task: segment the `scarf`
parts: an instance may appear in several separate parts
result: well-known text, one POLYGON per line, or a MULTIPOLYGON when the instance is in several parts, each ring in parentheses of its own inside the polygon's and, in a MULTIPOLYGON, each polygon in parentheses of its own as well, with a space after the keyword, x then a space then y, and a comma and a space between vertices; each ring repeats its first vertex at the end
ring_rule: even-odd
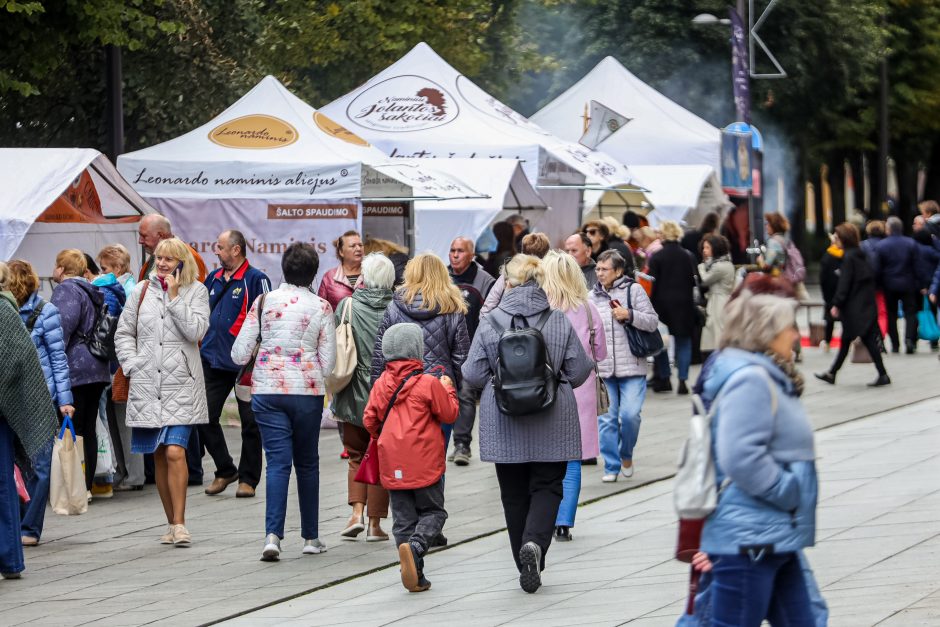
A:
POLYGON ((839 259, 843 258, 844 254, 844 250, 839 247, 834 245, 830 245, 825 252, 832 256, 839 259))
POLYGON ((800 398, 804 390, 804 379, 802 375, 796 367, 795 363, 791 360, 785 360, 773 351, 768 350, 764 354, 772 360, 775 364, 791 381, 794 387, 795 395, 800 398))
POLYGON ((5 366, 0 369, 0 419, 9 425, 15 436, 15 446, 16 462, 26 474, 30 474, 30 459, 51 442, 57 428, 57 417, 40 364, 37 351, 16 309, 0 298, 0 358, 5 366))

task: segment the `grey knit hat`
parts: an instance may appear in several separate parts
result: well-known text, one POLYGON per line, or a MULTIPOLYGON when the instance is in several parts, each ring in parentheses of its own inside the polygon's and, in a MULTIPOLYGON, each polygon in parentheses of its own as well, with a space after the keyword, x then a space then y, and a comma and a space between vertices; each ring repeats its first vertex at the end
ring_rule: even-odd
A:
POLYGON ((423 360, 424 352, 424 339, 423 332, 420 326, 413 323, 399 323, 393 325, 386 330, 382 339, 382 350, 386 361, 405 359, 412 359, 423 360))

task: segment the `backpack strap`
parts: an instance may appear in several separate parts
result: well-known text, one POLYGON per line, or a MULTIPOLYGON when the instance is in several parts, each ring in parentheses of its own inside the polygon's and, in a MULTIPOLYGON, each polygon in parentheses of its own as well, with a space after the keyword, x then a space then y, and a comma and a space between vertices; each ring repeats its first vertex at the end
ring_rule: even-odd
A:
POLYGON ((37 321, 41 314, 41 312, 46 303, 43 299, 40 298, 36 306, 30 314, 25 323, 27 330, 31 333, 33 330, 37 321))
POLYGON ((382 427, 390 414, 399 394, 408 380, 417 375, 422 374, 422 370, 416 369, 405 376, 399 384, 391 397, 386 409, 379 431, 381 434, 382 427))

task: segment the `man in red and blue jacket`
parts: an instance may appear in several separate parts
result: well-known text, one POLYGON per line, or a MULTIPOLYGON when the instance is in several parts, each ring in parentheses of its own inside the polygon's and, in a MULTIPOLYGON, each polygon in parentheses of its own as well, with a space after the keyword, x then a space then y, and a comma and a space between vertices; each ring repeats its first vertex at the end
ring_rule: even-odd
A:
POLYGON ((262 467, 262 445, 259 431, 249 402, 238 401, 242 444, 239 466, 236 468, 227 446, 220 419, 225 402, 234 388, 240 367, 231 360, 232 346, 255 299, 270 290, 270 280, 264 273, 250 265, 245 257, 246 241, 243 234, 234 229, 221 233, 214 248, 221 266, 207 275, 205 285, 209 293, 210 314, 209 328, 201 344, 201 351, 209 416, 209 424, 198 425, 200 442, 212 457, 217 468, 215 478, 205 491, 209 495, 219 494, 231 483, 239 481, 236 497, 253 497, 260 478, 262 467))

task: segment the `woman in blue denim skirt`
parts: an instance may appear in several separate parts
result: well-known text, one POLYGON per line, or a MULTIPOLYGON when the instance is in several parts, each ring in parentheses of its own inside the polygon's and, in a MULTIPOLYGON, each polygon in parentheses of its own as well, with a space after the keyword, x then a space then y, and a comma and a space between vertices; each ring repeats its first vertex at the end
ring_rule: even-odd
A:
POLYGON ((154 271, 136 286, 127 301, 115 337, 116 352, 124 372, 130 381, 127 409, 126 424, 132 428, 131 453, 153 453, 155 466, 155 479, 169 527, 159 540, 164 544, 187 547, 193 540, 185 525, 186 490, 189 476, 186 458, 186 448, 194 425, 209 422, 204 380, 198 344, 208 329, 209 309, 207 288, 197 280, 197 266, 188 246, 176 237, 161 241, 156 247, 154 271))
POLYGON ((255 300, 232 348, 232 360, 238 364, 247 364, 257 346, 257 356, 252 378, 252 407, 260 430, 267 463, 266 478, 266 534, 261 560, 274 561, 279 559, 284 531, 289 483, 292 466, 297 476, 304 554, 317 554, 327 550, 318 537, 319 477, 318 443, 327 376, 332 372, 336 358, 334 318, 330 304, 309 289, 319 269, 319 257, 313 245, 294 242, 281 257, 284 281, 279 288, 255 300))

